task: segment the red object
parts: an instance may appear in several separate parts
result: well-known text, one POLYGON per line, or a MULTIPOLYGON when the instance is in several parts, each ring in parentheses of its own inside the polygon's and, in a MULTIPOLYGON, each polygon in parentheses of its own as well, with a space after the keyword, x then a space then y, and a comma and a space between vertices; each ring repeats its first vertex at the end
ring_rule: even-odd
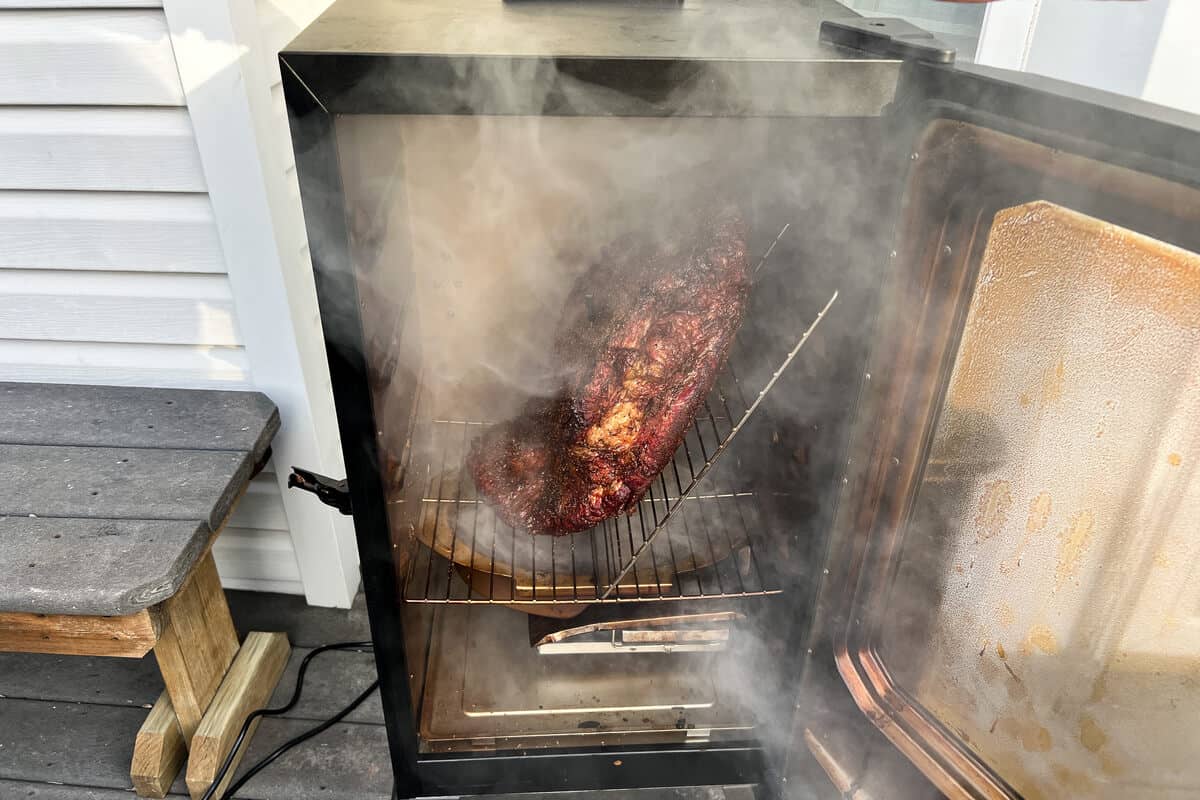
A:
POLYGON ((554 346, 563 366, 563 389, 553 397, 533 399, 519 417, 493 427, 474 442, 467 463, 478 489, 507 524, 556 535, 586 530, 619 513, 631 511, 673 455, 698 408, 711 389, 743 317, 750 282, 743 225, 734 214, 705 217, 692 233, 669 241, 625 240, 606 249, 602 260, 579 279, 568 298, 554 346))

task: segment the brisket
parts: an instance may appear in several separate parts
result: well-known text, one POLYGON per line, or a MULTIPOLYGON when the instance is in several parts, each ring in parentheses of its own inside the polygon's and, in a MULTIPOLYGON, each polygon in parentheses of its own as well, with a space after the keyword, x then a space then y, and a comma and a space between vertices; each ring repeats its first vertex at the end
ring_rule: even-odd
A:
POLYGON ((518 417, 492 427, 474 441, 466 462, 479 492, 508 524, 555 536, 588 529, 617 514, 632 511, 655 478, 670 461, 700 405, 710 391, 744 315, 749 282, 743 225, 732 213, 704 218, 688 233, 668 239, 628 237, 607 247, 596 265, 582 275, 568 296, 554 341, 555 354, 564 374, 561 389, 553 396, 532 399, 518 417))

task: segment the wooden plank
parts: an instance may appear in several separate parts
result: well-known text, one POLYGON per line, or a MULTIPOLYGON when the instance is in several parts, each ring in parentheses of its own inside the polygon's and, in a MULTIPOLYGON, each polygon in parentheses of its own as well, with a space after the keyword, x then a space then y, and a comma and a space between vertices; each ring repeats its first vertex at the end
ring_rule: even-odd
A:
MULTIPOLYGON (((269 769, 265 770, 249 782, 239 793, 239 797, 267 800, 286 797, 290 800, 391 800, 392 772, 387 750, 386 731, 383 726, 343 723, 336 725, 282 757, 269 769)), ((270 718, 262 722, 244 758, 244 764, 250 764, 267 755, 286 741, 313 725, 310 721, 270 718)))
POLYGON ((165 797, 181 768, 188 754, 188 748, 167 691, 163 691, 136 735, 130 770, 130 777, 137 795, 156 798, 165 797))
MULTIPOLYGON (((518 800, 731 800, 735 797, 746 800, 746 795, 739 793, 727 793, 722 787, 712 786, 684 786, 682 787, 659 787, 640 789, 617 789, 605 790, 511 793, 461 796, 458 800, 518 800)), ((755 800, 752 791, 747 800, 755 800)))
MULTIPOLYGON (((0 779, 31 781, 51 780, 69 784, 129 790, 129 761, 138 728, 149 713, 147 709, 42 701, 2 699, 0 703, 0 754, 0 779)), ((0 792, 0 797, 9 798, 15 795, 0 792)))
POLYGON ((149 708, 164 688, 152 652, 140 659, 76 655, 20 653, 0 653, 0 695, 10 698, 79 702, 149 708))
MULTIPOLYGON (((240 731, 244 720, 250 712, 264 706, 275 688, 288 660, 290 649, 286 636, 280 633, 251 632, 246 638, 190 744, 186 783, 193 798, 200 798, 210 787, 240 731)), ((246 740, 235 754, 232 769, 221 782, 216 793, 219 797, 230 783, 258 725, 257 719, 250 729, 246 740)))
POLYGON ((191 740, 238 649, 238 642, 212 555, 208 554, 198 564, 184 587, 162 605, 163 625, 155 654, 185 739, 191 740))
POLYGON ((35 783, 20 781, 11 781, 0 778, 0 798, 23 798, 27 800, 130 800, 129 789, 123 790, 57 784, 35 783))
POLYGON ((0 612, 0 651, 40 653, 97 655, 140 658, 152 649, 159 637, 159 616, 149 610, 142 610, 134 614, 117 617, 33 614, 12 612, 0 612))
POLYGON ((0 163, 0 190, 61 190, 191 192, 205 192, 205 180, 186 108, 9 107, 0 109, 0 149, 6 156, 0 163))
POLYGON ((0 269, 0 338, 38 340, 227 345, 241 344, 226 276, 220 275, 194 275, 118 272, 0 269))
POLYGON ((164 600, 178 590, 191 566, 212 538, 208 525, 197 520, 179 521, 5 517, 0 518, 0 563, 13 566, 0 572, 0 608, 8 611, 41 614, 79 614, 111 617, 132 614, 164 600))
MULTIPOLYGON (((335 651, 323 653, 310 662, 306 675, 303 693, 297 705, 285 717, 298 719, 323 720, 331 717, 367 688, 377 676, 374 653, 357 651, 335 651)), ((299 666, 304 656, 311 652, 310 648, 295 648, 286 670, 269 702, 270 706, 281 706, 289 700, 294 689, 299 666)), ((377 692, 345 718, 348 722, 383 725, 384 721, 382 705, 377 692)))
POLYGON ((116 105, 181 106, 185 101, 162 11, 155 10, 12 10, 4 11, 0 27, 0 105, 116 105))
MULTIPOLYGON (((152 653, 140 660, 38 654, 0 653, 0 694, 14 698, 149 707, 164 688, 152 653)), ((304 692, 297 706, 284 716, 288 718, 317 721, 329 718, 369 685, 376 675, 373 655, 368 652, 339 652, 323 653, 311 662, 306 676, 304 692)), ((267 706, 282 706, 292 694, 300 661, 312 649, 298 647, 293 650, 286 669, 267 706)), ((348 722, 383 724, 382 706, 376 693, 346 718, 348 722)), ((268 608, 282 598, 259 594, 256 602, 268 608)))
POLYGON ((263 455, 279 425, 279 413, 269 398, 259 392, 234 392, 84 385, 0 383, 0 444, 69 445, 180 450, 248 451, 255 462, 263 455))
POLYGON ((0 268, 142 271, 223 274, 227 269, 207 194, 193 193, 80 192, 69 191, 0 191, 0 268))
POLYGON ((350 641, 367 640, 371 638, 364 597, 361 593, 356 596, 352 609, 325 608, 308 606, 304 598, 285 596, 269 596, 270 602, 264 602, 263 595, 249 592, 231 591, 226 594, 237 627, 242 630, 269 629, 285 632, 295 647, 314 647, 330 641, 350 641))
MULTIPOLYGON (((754 800, 754 790, 748 786, 729 787, 681 787, 623 790, 604 790, 569 792, 472 795, 462 796, 457 800, 754 800)), ((129 792, 99 788, 27 783, 0 779, 0 797, 26 797, 30 800, 129 800, 129 792)), ((252 793, 242 793, 240 797, 256 800, 274 800, 285 795, 272 793, 275 787, 269 771, 254 780, 252 793)), ((310 786, 302 795, 286 795, 295 800, 338 799, 346 796, 343 789, 337 784, 323 788, 310 786)))
POLYGON ((95 447, 68 447, 0 444, 0 484, 7 488, 0 496, 0 515, 95 518, 203 520, 215 531, 226 516, 254 466, 248 453, 198 450, 162 450, 95 447))
MULTIPOLYGON (((7 792, 15 781, 48 781, 122 791, 126 800, 130 799, 129 760, 137 730, 148 713, 146 709, 0 699, 0 787, 0 798, 24 797, 30 786, 20 784, 20 793, 7 792)), ((286 756, 252 780, 238 796, 250 800, 391 800, 391 769, 383 726, 340 723, 286 756)), ((247 762, 256 760, 312 725, 312 721, 268 719, 260 726, 246 756, 247 762)), ((54 786, 43 786, 34 799, 79 800, 88 794, 40 794, 55 791, 54 786)), ((181 779, 172 788, 172 795, 184 795, 187 788, 181 779)), ((101 792, 98 797, 111 800, 101 792)))
POLYGON ((97 384, 191 388, 236 389, 250 388, 249 366, 244 349, 240 347, 217 347, 182 345, 107 343, 73 343, 21 340, 0 340, 0 379, 10 381, 97 384))

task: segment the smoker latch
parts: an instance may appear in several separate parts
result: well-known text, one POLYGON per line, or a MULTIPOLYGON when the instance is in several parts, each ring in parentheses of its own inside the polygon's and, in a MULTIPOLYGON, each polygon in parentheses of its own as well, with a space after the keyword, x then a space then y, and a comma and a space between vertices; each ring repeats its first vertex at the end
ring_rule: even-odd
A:
POLYGON ((820 32, 820 41, 887 58, 910 59, 932 63, 951 64, 955 60, 956 50, 923 29, 900 18, 878 17, 863 17, 822 21, 820 32))
POLYGON ((345 515, 350 515, 352 511, 352 504, 346 479, 337 480, 294 466, 288 480, 288 488, 298 488, 316 495, 319 500, 325 504, 335 508, 345 515))

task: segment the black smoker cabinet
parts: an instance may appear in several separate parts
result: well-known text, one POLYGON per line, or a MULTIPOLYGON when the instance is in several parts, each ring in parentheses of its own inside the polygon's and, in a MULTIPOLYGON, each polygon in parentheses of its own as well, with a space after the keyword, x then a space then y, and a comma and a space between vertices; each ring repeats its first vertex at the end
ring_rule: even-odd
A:
MULTIPOLYGON (((279 55, 346 467, 348 497, 326 486, 323 499, 353 512, 398 797, 576 789, 752 784, 761 798, 1065 796, 1067 780, 1121 781, 1044 731, 1075 725, 1070 702, 1013 703, 1003 724, 990 723, 939 679, 1002 681, 1021 668, 1032 679, 1050 646, 996 648, 1002 631, 979 634, 977 626, 1025 614, 1021 601, 1062 575, 1030 554, 998 613, 992 581, 959 577, 1006 535, 1006 463, 1034 464, 1004 432, 1005 419, 1040 400, 984 414, 957 364, 1005 357, 976 333, 995 275, 1010 267, 1017 290, 1039 291, 1019 243, 1025 226, 1153 251, 1158 264, 1199 251, 1195 119, 1076 87, 955 65, 953 50, 897 19, 863 19, 831 0, 511 0, 338 0, 279 55), (715 203, 738 210, 754 277, 746 315, 727 362, 672 461, 631 514, 566 537, 535 536, 499 521, 462 466, 476 436, 556 386, 547 344, 572 284, 622 236, 670 237, 715 203), (952 600, 979 617, 970 631, 939 610, 952 600), (1010 759, 1012 742, 1038 745, 1010 759)), ((1083 301, 1073 294, 1035 305, 1018 292, 1004 318, 1083 301)), ((1068 605, 1035 622, 1066 640, 1068 605)), ((1048 343, 1061 318, 1038 321, 1048 343)), ((1094 476, 1126 475, 1092 462, 1094 476)), ((1095 306, 1091 318, 1125 312, 1095 306)))

